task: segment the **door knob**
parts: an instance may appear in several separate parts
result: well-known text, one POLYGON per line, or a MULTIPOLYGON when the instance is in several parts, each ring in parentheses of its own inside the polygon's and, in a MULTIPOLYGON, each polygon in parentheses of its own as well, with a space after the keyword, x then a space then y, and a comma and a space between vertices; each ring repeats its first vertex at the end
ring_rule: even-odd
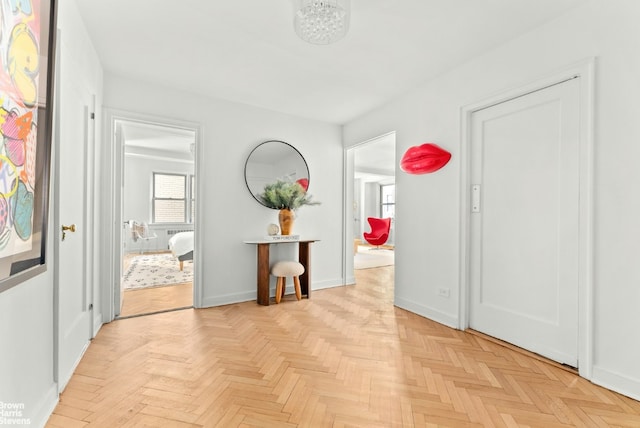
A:
POLYGON ((69 226, 62 225, 61 227, 62 233, 62 241, 64 241, 66 236, 66 231, 73 232, 77 231, 76 230, 76 228, 75 224, 73 224, 69 226))

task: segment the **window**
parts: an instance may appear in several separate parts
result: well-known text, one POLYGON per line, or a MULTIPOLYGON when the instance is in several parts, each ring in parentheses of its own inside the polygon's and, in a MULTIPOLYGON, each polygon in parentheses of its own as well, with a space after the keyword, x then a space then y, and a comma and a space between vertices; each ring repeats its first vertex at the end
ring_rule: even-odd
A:
POLYGON ((380 189, 381 193, 381 218, 394 218, 395 214, 395 184, 391 184, 389 185, 382 185, 380 189))
POLYGON ((195 205, 195 201, 193 197, 195 193, 195 179, 194 175, 153 173, 153 190, 152 213, 153 223, 185 223, 193 221, 193 214, 195 205))

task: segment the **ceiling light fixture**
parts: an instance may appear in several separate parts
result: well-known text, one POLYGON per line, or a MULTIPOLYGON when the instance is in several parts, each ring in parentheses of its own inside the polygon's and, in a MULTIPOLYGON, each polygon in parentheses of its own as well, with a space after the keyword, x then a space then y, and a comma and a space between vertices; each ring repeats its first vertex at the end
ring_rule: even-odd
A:
POLYGON ((310 43, 320 45, 326 45, 337 41, 344 37, 349 29, 350 11, 350 0, 293 0, 294 8, 294 27, 297 34, 301 39, 310 43))

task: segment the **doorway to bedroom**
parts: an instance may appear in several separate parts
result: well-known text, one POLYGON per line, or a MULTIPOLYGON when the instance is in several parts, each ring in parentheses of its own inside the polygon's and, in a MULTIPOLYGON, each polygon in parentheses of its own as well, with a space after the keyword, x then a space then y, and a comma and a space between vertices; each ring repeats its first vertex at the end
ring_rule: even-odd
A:
POLYGON ((193 307, 194 264, 193 260, 196 195, 196 134, 194 130, 148 122, 120 120, 116 127, 122 149, 122 176, 121 198, 122 216, 121 281, 116 307, 117 318, 125 318, 193 307))

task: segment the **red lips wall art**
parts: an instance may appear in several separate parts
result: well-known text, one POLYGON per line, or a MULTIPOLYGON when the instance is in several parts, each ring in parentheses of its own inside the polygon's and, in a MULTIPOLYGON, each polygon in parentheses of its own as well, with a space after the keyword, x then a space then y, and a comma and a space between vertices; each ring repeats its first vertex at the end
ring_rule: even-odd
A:
POLYGON ((407 173, 412 174, 423 174, 435 172, 445 166, 449 161, 452 154, 432 143, 426 143, 419 146, 410 147, 405 153, 400 163, 401 169, 407 173))

